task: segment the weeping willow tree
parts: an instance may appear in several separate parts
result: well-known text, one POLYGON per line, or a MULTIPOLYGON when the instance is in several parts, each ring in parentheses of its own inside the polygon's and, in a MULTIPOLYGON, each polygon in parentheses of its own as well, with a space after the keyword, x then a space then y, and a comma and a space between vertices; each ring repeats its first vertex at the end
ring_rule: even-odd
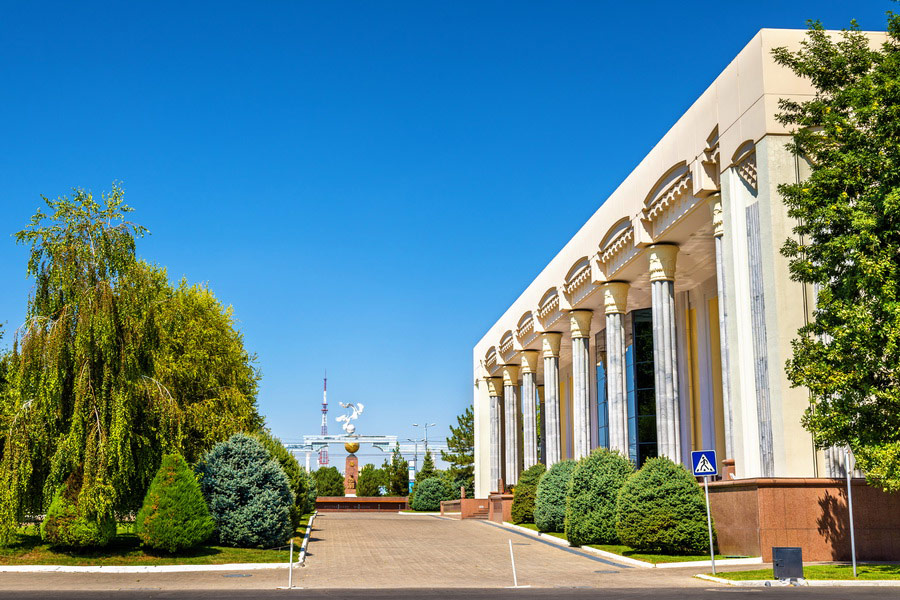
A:
POLYGON ((37 211, 27 228, 16 234, 17 242, 31 246, 27 274, 35 280, 24 324, 16 334, 12 351, 6 358, 8 383, 3 394, 0 472, 0 541, 9 541, 25 514, 43 514, 57 489, 74 474, 78 474, 77 506, 81 518, 100 519, 137 510, 164 453, 176 452, 193 458, 237 431, 254 431, 262 424, 255 405, 258 376, 231 315, 203 286, 170 285, 165 272, 136 258, 136 242, 147 230, 125 219, 131 208, 124 204, 123 190, 115 185, 99 202, 84 190, 75 190, 74 198, 44 199, 51 212, 37 211))

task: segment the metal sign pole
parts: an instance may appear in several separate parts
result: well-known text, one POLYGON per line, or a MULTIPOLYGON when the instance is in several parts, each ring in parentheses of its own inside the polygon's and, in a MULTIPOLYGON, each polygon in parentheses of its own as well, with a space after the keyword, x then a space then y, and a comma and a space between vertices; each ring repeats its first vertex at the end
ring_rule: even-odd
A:
POLYGON ((851 473, 849 455, 849 450, 845 450, 845 467, 847 483, 849 521, 850 529, 851 547, 853 574, 854 578, 857 578, 857 566, 855 544, 855 537, 852 500, 851 479, 851 473))
POLYGON ((711 523, 711 516, 709 500, 709 490, 708 485, 709 477, 704 475, 704 482, 706 501, 707 520, 708 524, 709 541, 711 561, 713 575, 716 575, 715 557, 714 550, 713 535, 711 523))
POLYGON ((294 545, 293 538, 291 538, 290 543, 289 571, 289 583, 288 590, 293 588, 292 582, 293 566, 293 555, 294 545))

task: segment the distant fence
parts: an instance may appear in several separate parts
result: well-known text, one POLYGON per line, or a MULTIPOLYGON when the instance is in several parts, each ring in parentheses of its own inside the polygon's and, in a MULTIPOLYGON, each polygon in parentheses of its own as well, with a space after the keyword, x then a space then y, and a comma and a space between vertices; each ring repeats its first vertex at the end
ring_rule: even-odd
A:
POLYGON ((366 512, 395 512, 408 509, 408 499, 404 497, 317 497, 316 502, 316 511, 323 512, 355 511, 366 512))

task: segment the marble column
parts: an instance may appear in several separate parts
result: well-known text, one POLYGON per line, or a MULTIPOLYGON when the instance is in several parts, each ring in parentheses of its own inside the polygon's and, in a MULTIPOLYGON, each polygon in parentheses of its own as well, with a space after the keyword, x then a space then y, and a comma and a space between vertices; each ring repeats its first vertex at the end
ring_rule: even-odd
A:
POLYGON ((729 350, 727 328, 727 302, 726 296, 723 238, 724 232, 723 213, 720 195, 715 195, 709 200, 712 216, 714 231, 717 285, 720 352, 723 411, 725 434, 725 460, 734 460, 733 411, 730 392, 730 375, 729 350))
POLYGON ((569 311, 572 348, 573 380, 573 446, 574 458, 577 460, 589 454, 591 437, 590 432, 590 361, 589 353, 590 327, 592 316, 592 310, 577 309, 569 311))
POLYGON ((489 377, 484 379, 487 385, 490 399, 490 473, 491 481, 489 487, 490 491, 500 491, 499 482, 503 475, 502 463, 503 459, 503 450, 501 446, 501 413, 502 379, 498 377, 489 377))
POLYGON ((506 437, 505 460, 506 469, 505 482, 508 486, 516 485, 520 471, 519 450, 519 423, 520 425, 518 394, 518 379, 519 369, 518 365, 507 364, 502 366, 505 415, 505 431, 506 437))
POLYGON ((544 398, 545 416, 544 422, 546 428, 544 433, 546 465, 548 469, 562 460, 561 452, 559 380, 559 359, 561 338, 562 334, 558 332, 544 332, 542 336, 542 353, 544 364, 544 398))
POLYGON ((675 266, 678 246, 661 244, 649 247, 649 264, 651 287, 654 369, 655 375, 657 434, 658 452, 660 456, 665 456, 677 463, 681 461, 679 388, 678 388, 674 291, 675 266))
POLYGON ((538 463, 538 448, 536 414, 536 379, 538 356, 538 350, 522 350, 521 355, 522 397, 523 441, 523 471, 538 463))
POLYGON ((625 456, 629 455, 628 449, 629 445, 627 423, 627 386, 625 352, 625 315, 627 311, 627 296, 630 284, 622 282, 609 282, 602 285, 606 324, 606 365, 609 448, 618 451, 625 456))

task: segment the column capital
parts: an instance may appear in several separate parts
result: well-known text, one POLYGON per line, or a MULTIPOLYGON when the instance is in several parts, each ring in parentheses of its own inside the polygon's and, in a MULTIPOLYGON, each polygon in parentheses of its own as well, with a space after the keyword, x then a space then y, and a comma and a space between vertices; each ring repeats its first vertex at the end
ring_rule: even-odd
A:
POLYGON ((721 237, 724 233, 723 212, 721 198, 721 194, 715 194, 706 199, 712 215, 712 222, 714 230, 714 237, 721 237))
POLYGON ((532 373, 536 373, 537 371, 538 356, 539 352, 536 350, 521 350, 521 374, 532 373))
POLYGON ((489 396, 494 397, 503 397, 503 381, 501 377, 487 377, 484 379, 487 384, 488 388, 489 396))
POLYGON ((559 357, 562 334, 559 332, 544 332, 542 335, 542 349, 544 358, 550 358, 559 357))
POLYGON ((603 294, 604 302, 605 314, 623 314, 627 312, 627 297, 630 287, 629 283, 613 281, 605 283, 600 287, 603 294))
POLYGON ((590 327, 593 311, 585 309, 575 309, 568 312, 570 319, 570 330, 573 338, 586 338, 590 337, 590 327))
POLYGON ((649 247, 648 251, 650 279, 652 281, 672 281, 675 279, 676 257, 679 250, 678 246, 670 244, 658 244, 649 247))
POLYGON ((506 364, 502 366, 503 382, 503 386, 518 386, 519 365, 506 364))

